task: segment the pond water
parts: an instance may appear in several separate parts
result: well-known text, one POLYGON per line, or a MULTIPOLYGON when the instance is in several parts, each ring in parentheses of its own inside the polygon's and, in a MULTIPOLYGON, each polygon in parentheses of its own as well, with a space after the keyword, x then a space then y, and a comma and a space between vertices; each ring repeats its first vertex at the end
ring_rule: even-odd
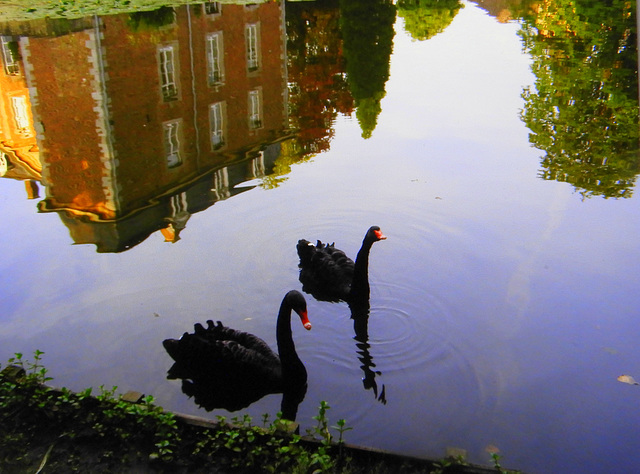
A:
MULTIPOLYGON (((635 2, 534 2, 486 1, 470 2, 275 2, 247 5, 211 3, 144 13, 3 25, 0 212, 5 223, 0 292, 0 360, 41 349, 54 384, 77 390, 101 385, 151 394, 166 409, 209 417, 231 414, 222 409, 207 412, 182 393, 179 380, 166 380, 172 361, 161 344, 210 319, 259 336, 275 348, 275 319, 285 292, 300 288, 296 244, 299 239, 330 241, 354 258, 369 225, 379 225, 388 238, 374 245, 370 254, 368 339, 356 338, 348 304, 321 302, 306 294, 312 331, 292 322, 297 351, 308 372, 308 390, 296 416, 303 430, 312 426, 321 399, 330 403, 329 420, 347 419, 346 441, 415 456, 443 457, 449 447, 465 449, 470 461, 490 465, 490 452, 500 450, 504 466, 539 473, 628 472, 629 466, 640 465, 640 387, 619 376, 639 377, 640 202, 637 195, 638 153, 638 98, 635 2)), ((276 415, 282 395, 269 395, 236 414, 276 415)))

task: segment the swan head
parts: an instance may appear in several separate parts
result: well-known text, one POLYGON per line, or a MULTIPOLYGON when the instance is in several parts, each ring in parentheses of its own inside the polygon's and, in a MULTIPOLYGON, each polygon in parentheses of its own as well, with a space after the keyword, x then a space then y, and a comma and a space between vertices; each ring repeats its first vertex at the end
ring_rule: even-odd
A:
POLYGON ((382 232, 379 226, 373 226, 371 227, 370 227, 367 233, 367 238, 372 240, 374 242, 387 239, 387 238, 382 232))
POLYGON ((310 330, 312 326, 308 318, 307 311, 307 307, 306 300, 300 291, 293 290, 288 292, 285 298, 287 302, 290 306, 292 310, 296 312, 300 318, 304 328, 310 330))
POLYGON ((316 250, 316 246, 307 240, 301 239, 296 246, 298 255, 300 258, 301 262, 308 263, 314 255, 316 250))

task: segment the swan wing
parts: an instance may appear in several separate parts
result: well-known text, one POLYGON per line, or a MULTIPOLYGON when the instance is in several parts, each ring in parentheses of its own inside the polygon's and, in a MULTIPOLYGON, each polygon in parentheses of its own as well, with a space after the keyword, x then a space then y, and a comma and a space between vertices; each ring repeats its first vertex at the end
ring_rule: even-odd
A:
POLYGON ((208 328, 204 329, 200 324, 195 324, 195 332, 191 334, 185 333, 179 340, 169 339, 162 342, 166 350, 176 363, 170 372, 170 378, 191 378, 199 376, 205 377, 224 378, 230 381, 234 379, 250 378, 258 384, 266 385, 271 390, 275 390, 279 386, 281 377, 281 366, 279 357, 268 346, 263 340, 253 335, 222 326, 219 321, 217 326, 208 320, 208 328))
POLYGON ((319 241, 314 245, 306 241, 300 240, 298 246, 298 253, 300 257, 300 281, 303 285, 303 291, 311 294, 319 300, 332 301, 337 301, 346 297, 349 293, 354 272, 354 262, 342 250, 335 248, 334 244, 326 245, 319 241))
MULTIPOLYGON (((218 408, 234 411, 244 408, 268 394, 282 392, 282 375, 280 365, 274 366, 272 361, 234 341, 211 341, 189 333, 178 340, 165 340, 165 347, 181 345, 181 355, 169 370, 167 379, 182 379, 182 391, 194 400, 197 405, 209 411, 218 408)), ((168 350, 172 357, 177 352, 168 350)))
MULTIPOLYGON (((238 345, 236 351, 248 354, 256 353, 256 357, 260 355, 271 364, 275 365, 280 363, 278 355, 272 350, 264 340, 250 333, 236 330, 225 326, 219 321, 214 325, 213 321, 208 320, 206 330, 199 324, 194 325, 195 333, 209 341, 214 341, 223 342, 229 344, 234 343, 238 345)), ((231 345, 228 347, 236 347, 231 345)))

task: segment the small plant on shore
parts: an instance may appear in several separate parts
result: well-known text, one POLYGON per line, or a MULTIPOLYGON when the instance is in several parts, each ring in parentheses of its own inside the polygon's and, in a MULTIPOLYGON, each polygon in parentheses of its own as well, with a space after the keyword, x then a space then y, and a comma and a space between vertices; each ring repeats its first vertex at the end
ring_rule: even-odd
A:
MULTIPOLYGON (((222 415, 217 418, 222 428, 216 433, 210 443, 202 443, 197 447, 198 453, 206 448, 211 452, 220 452, 224 450, 236 454, 230 467, 241 469, 259 469, 268 472, 316 473, 335 472, 342 459, 341 449, 336 457, 333 452, 332 437, 329 431, 329 421, 325 412, 331 407, 322 400, 317 417, 313 417, 318 424, 307 432, 309 437, 321 442, 312 449, 303 445, 303 438, 294 432, 294 422, 282 418, 282 413, 278 413, 275 419, 269 424, 269 414, 262 415, 262 429, 252 425, 252 418, 248 415, 228 419, 222 415)), ((350 429, 344 420, 339 420, 335 428, 339 433, 339 448, 343 443, 344 432, 350 429)))
MULTIPOLYGON (((91 387, 77 394, 65 388, 57 390, 43 384, 53 379, 47 376, 47 370, 42 364, 43 351, 34 351, 34 362, 26 361, 21 352, 8 360, 10 366, 6 369, 13 375, 0 377, 0 413, 8 419, 15 418, 19 415, 23 425, 4 430, 0 429, 0 442, 4 448, 18 448, 18 442, 23 442, 25 434, 20 431, 27 431, 27 435, 36 437, 41 434, 29 426, 38 424, 38 418, 46 420, 51 426, 51 430, 62 430, 61 436, 73 438, 80 432, 87 434, 94 434, 99 438, 116 444, 126 441, 135 441, 148 444, 149 439, 153 440, 153 446, 150 450, 150 458, 166 461, 172 461, 174 451, 180 439, 174 415, 155 405, 153 397, 149 396, 143 398, 141 403, 132 403, 116 395, 117 386, 110 389, 100 386, 100 393, 93 398, 91 387)), ((108 458, 113 457, 113 449, 104 449, 101 456, 108 458)), ((0 459, 0 466, 9 459, 0 459)))
POLYGON ((24 378, 25 382, 30 386, 31 391, 23 394, 21 391, 16 391, 17 399, 25 403, 28 407, 36 406, 41 409, 47 404, 49 396, 48 390, 44 384, 53 379, 47 375, 47 370, 42 364, 42 358, 44 352, 37 350, 34 353, 34 362, 24 359, 22 353, 15 353, 13 357, 8 360, 8 364, 18 369, 17 378, 24 378))
POLYGON ((435 464, 435 468, 430 471, 429 474, 443 474, 450 471, 463 466, 467 466, 466 458, 464 454, 460 454, 453 456, 448 456, 435 464))
POLYGON ((504 469, 501 464, 499 460, 503 457, 497 452, 493 452, 492 451, 491 456, 495 470, 501 474, 513 474, 517 472, 512 470, 504 469))
POLYGON ((48 370, 41 363, 44 352, 37 349, 34 353, 34 363, 23 359, 23 353, 15 353, 13 357, 8 360, 8 364, 22 368, 25 372, 27 380, 40 384, 44 384, 53 379, 47 375, 48 370))
POLYGON ((347 427, 344 419, 337 420, 337 426, 330 426, 327 415, 327 411, 331 408, 326 401, 321 401, 318 410, 318 414, 312 418, 317 422, 314 428, 307 429, 307 435, 315 439, 319 437, 321 444, 316 453, 313 454, 311 460, 311 466, 316 465, 323 469, 328 470, 332 469, 343 464, 345 460, 343 455, 344 433, 353 428, 347 427), (337 444, 338 449, 336 457, 332 455, 333 444, 332 446, 333 437, 329 428, 332 428, 338 431, 339 436, 337 444), (337 456, 337 464, 333 461, 337 456))
POLYGON ((318 434, 320 438, 324 443, 330 443, 332 437, 329 431, 329 427, 328 420, 326 416, 327 410, 331 408, 325 401, 321 401, 318 411, 318 415, 314 416, 313 419, 317 421, 316 426, 312 429, 307 429, 307 434, 313 437, 318 434))

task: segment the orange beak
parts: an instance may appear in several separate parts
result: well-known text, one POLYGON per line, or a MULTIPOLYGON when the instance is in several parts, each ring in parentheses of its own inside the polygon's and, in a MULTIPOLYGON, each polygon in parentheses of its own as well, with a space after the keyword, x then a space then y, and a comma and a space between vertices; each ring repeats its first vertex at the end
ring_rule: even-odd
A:
POLYGON ((308 318, 307 311, 302 311, 297 314, 299 315, 303 325, 305 329, 309 330, 313 327, 312 326, 308 318))
POLYGON ((382 231, 377 230, 375 231, 374 231, 376 235, 379 240, 384 240, 388 238, 381 232, 382 231))

